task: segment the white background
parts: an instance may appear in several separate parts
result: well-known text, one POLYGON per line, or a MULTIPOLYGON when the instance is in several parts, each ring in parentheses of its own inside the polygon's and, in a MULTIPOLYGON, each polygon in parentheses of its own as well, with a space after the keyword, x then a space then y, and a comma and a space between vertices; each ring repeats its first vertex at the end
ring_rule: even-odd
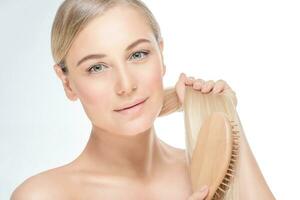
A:
MULTIPOLYGON (((165 42, 164 56, 167 69, 164 82, 166 86, 173 86, 179 77, 180 72, 184 72, 188 75, 207 80, 225 79, 237 94, 238 100, 238 112, 250 146, 269 185, 278 200, 295 199, 298 195, 299 177, 300 130, 299 81, 300 53, 300 11, 299 1, 285 0, 218 1, 214 0, 207 1, 189 0, 182 1, 166 0, 145 0, 160 24, 165 42)), ((8 199, 13 189, 27 178, 42 171, 65 164, 75 158, 83 149, 87 141, 91 127, 79 101, 71 102, 66 98, 61 84, 54 73, 50 47, 50 32, 55 13, 61 1, 57 0, 45 1, 35 0, 17 1, 0 0, 0 64, 1 68, 0 77, 0 200, 8 199)), ((155 125, 159 136, 168 143, 177 147, 184 148, 184 126, 182 113, 176 113, 170 116, 158 118, 155 125)))

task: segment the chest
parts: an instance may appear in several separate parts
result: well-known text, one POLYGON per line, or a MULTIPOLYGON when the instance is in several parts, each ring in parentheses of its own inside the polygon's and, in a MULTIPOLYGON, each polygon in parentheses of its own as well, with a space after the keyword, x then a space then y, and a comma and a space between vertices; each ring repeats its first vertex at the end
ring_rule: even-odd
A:
POLYGON ((186 200, 192 194, 189 178, 183 174, 166 174, 150 184, 143 184, 139 182, 133 181, 128 181, 114 179, 112 178, 101 182, 97 181, 92 181, 86 182, 79 187, 75 188, 73 192, 72 199, 81 200, 120 200, 120 199, 125 200, 164 200, 168 199, 177 200, 186 200))

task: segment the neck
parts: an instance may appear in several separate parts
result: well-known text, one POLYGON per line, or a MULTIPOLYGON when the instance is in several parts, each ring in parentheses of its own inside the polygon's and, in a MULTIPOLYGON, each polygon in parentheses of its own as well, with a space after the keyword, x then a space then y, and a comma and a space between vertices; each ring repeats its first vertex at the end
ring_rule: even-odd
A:
POLYGON ((89 166, 93 165, 102 171, 106 174, 111 174, 129 177, 132 178, 147 178, 152 177, 153 174, 162 163, 163 153, 162 145, 159 139, 157 137, 153 125, 151 128, 143 132, 133 136, 129 136, 117 135, 100 131, 93 127, 92 132, 87 145, 84 151, 85 155, 89 158, 89 166))

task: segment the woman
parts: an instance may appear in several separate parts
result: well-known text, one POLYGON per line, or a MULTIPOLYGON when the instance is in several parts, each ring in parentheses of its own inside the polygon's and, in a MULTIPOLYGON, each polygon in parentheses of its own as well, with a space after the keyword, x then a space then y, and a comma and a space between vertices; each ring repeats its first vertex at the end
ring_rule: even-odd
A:
MULTIPOLYGON (((165 95, 162 80, 166 70, 163 60, 163 42, 158 25, 151 13, 143 3, 137 0, 65 0, 56 14, 52 29, 52 51, 55 62, 54 68, 58 77, 62 82, 66 95, 72 102, 79 99, 92 125, 91 135, 88 142, 82 153, 72 162, 63 166, 45 171, 29 178, 16 189, 12 195, 12 200, 33 199, 73 199, 171 199, 175 200, 194 199, 204 199, 208 192, 207 187, 203 187, 200 191, 192 194, 190 179, 187 169, 187 164, 184 150, 170 146, 162 141, 157 136, 153 125, 155 118, 162 114, 165 95)), ((176 86, 176 91, 180 106, 184 102, 184 85, 189 85, 200 92, 207 93, 211 92, 220 93, 229 90, 233 92, 225 81, 205 81, 181 74, 176 86)))

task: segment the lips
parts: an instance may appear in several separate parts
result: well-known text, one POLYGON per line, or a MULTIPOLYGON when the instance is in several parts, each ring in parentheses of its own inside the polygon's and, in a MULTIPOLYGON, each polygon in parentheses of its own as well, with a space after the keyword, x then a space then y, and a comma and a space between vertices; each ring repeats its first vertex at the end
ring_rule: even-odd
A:
POLYGON ((148 99, 146 98, 142 98, 144 99, 138 99, 132 102, 133 103, 125 104, 119 108, 114 110, 115 111, 119 111, 127 109, 135 106, 142 103, 146 100, 148 99))

